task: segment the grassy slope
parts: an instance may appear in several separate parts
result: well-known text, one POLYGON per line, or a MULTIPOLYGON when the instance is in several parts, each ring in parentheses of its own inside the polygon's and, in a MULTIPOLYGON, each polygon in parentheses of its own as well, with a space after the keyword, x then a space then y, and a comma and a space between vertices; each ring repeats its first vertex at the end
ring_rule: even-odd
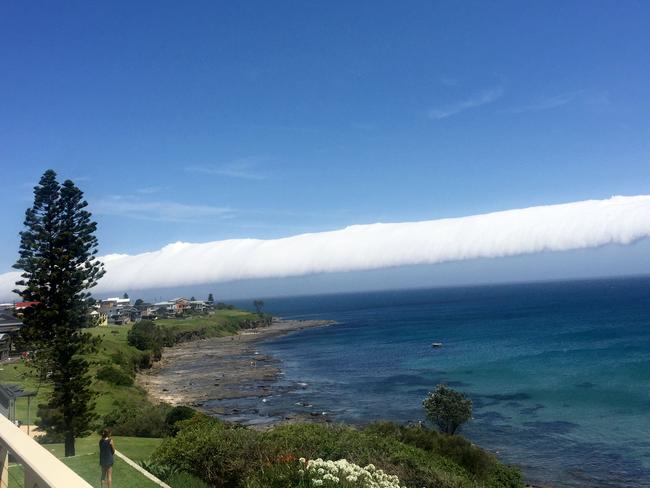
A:
MULTIPOLYGON (((170 330, 175 335, 185 334, 189 335, 193 334, 203 337, 217 337, 236 333, 242 321, 257 319, 253 313, 237 310, 219 310, 208 316, 195 316, 182 319, 169 319, 157 321, 158 325, 170 330)), ((119 356, 126 362, 137 359, 140 352, 127 344, 127 334, 132 326, 111 326, 88 329, 93 335, 102 337, 102 342, 97 353, 89 355, 87 359, 91 362, 91 374, 93 375, 102 364, 115 364, 115 358, 119 356)), ((21 362, 0 364, 0 383, 20 384, 24 388, 30 390, 38 390, 38 397, 32 401, 31 420, 33 424, 38 403, 46 401, 50 387, 39 383, 30 370, 21 362)), ((97 413, 102 416, 112 410, 115 401, 146 402, 146 393, 137 386, 118 386, 102 381, 95 381, 94 388, 97 392, 97 413)), ((16 406, 17 418, 26 424, 27 420, 27 399, 19 399, 16 406)))

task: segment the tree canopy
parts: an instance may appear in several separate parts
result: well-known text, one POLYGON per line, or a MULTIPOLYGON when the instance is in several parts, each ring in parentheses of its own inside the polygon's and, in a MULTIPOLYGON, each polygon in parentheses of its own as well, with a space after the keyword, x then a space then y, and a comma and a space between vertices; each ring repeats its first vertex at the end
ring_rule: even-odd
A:
POLYGON ((472 401, 463 394, 454 390, 443 384, 439 384, 433 392, 430 392, 423 402, 424 408, 429 419, 438 426, 441 432, 451 435, 455 434, 461 425, 471 419, 472 413, 472 401))
POLYGON ((57 181, 55 172, 47 169, 34 189, 34 204, 26 210, 24 228, 20 235, 19 258, 14 267, 23 271, 16 291, 24 301, 37 302, 26 310, 21 331, 21 342, 31 353, 31 364, 37 368, 42 378, 52 382, 52 392, 47 403, 39 405, 40 426, 52 437, 64 438, 66 456, 75 455, 74 438, 90 434, 95 417, 89 365, 82 355, 95 349, 98 343, 89 333, 82 331, 86 324, 89 291, 104 274, 103 264, 95 258, 98 242, 95 236, 96 224, 92 219, 82 192, 68 179, 62 185, 57 181))

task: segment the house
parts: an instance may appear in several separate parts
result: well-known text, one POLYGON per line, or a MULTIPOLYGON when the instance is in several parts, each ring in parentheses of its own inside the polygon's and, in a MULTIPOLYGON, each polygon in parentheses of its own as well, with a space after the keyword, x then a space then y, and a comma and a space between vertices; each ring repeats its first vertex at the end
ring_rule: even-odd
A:
POLYGON ((110 316, 116 314, 118 310, 127 307, 131 307, 131 300, 128 298, 123 298, 115 297, 113 298, 107 298, 100 301, 100 311, 106 313, 110 316))
POLYGON ((10 353, 13 347, 13 341, 15 336, 23 325, 22 321, 6 311, 0 311, 0 360, 8 359, 10 353))
POLYGON ((165 301, 161 302, 154 303, 155 312, 157 316, 162 316, 171 315, 175 314, 175 303, 171 301, 165 301))
POLYGON ((105 314, 107 318, 107 322, 112 324, 121 325, 129 323, 140 317, 138 313, 134 313, 134 308, 131 304, 131 300, 128 298, 113 297, 104 299, 99 302, 99 309, 97 310, 100 317, 105 314))
POLYGON ((158 309, 154 303, 154 305, 148 304, 148 305, 140 309, 141 317, 142 320, 155 320, 157 319, 159 314, 157 313, 158 309))
POLYGON ((102 312, 99 305, 97 305, 93 307, 93 310, 89 314, 91 321, 92 326, 108 326, 108 315, 106 312, 102 312))
POLYGON ((181 315, 187 310, 191 309, 190 301, 186 299, 181 297, 182 298, 176 298, 171 301, 174 303, 175 313, 177 315, 181 315))
POLYGON ((197 312, 202 313, 206 311, 209 307, 209 305, 204 301, 198 300, 194 300, 196 301, 190 301, 190 307, 193 312, 197 312))

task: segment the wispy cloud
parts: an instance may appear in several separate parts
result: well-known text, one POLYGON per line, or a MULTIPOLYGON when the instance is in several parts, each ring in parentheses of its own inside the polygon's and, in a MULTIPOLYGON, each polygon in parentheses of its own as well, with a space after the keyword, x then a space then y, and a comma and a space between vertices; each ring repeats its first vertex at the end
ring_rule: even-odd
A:
POLYGON ((440 120, 460 113, 470 109, 479 107, 493 102, 500 98, 504 93, 504 89, 500 87, 492 89, 484 90, 467 99, 451 104, 437 108, 430 109, 427 113, 428 117, 433 119, 440 120))
POLYGON ((564 106, 573 102, 583 95, 584 91, 574 91, 576 92, 565 93, 552 96, 541 97, 532 103, 515 107, 508 110, 507 111, 511 113, 516 113, 535 112, 549 110, 564 106))
POLYGON ((186 204, 170 201, 149 201, 130 196, 114 195, 96 201, 92 206, 92 211, 99 215, 111 215, 134 219, 170 222, 198 222, 210 218, 231 218, 234 214, 234 210, 228 207, 219 207, 215 206, 186 204))
POLYGON ((260 180, 269 179, 268 175, 258 170, 255 164, 247 160, 241 160, 221 165, 197 165, 187 166, 185 169, 187 172, 243 179, 256 180, 260 180))

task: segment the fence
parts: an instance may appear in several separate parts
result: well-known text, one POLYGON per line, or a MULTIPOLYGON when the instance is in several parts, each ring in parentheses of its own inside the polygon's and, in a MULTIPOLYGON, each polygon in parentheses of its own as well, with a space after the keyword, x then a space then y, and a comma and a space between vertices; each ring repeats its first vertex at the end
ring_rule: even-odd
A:
POLYGON ((92 488, 89 484, 38 443, 23 432, 4 416, 0 414, 0 488, 10 488, 23 486, 25 488, 92 488), (14 476, 10 476, 9 463, 11 457, 11 461, 22 465, 24 475, 22 480, 14 476))

